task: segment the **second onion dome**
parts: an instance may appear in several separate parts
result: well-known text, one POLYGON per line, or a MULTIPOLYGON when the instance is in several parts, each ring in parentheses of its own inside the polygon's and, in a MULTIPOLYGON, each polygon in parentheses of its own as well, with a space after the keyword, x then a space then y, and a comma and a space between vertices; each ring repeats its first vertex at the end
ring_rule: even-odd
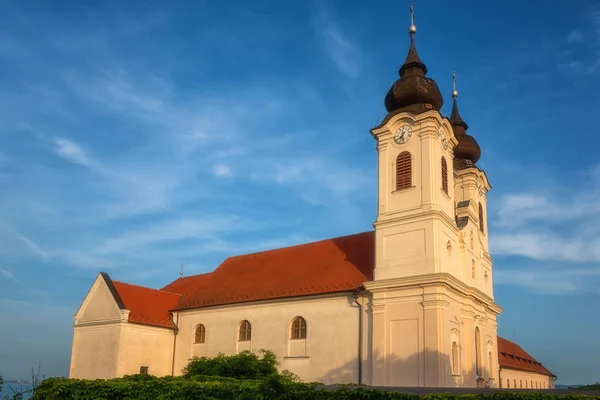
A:
POLYGON ((454 148, 454 166, 456 170, 473 166, 479 159, 481 155, 481 150, 475 138, 472 136, 466 133, 468 126, 462 119, 458 110, 457 100, 458 92, 456 89, 456 79, 455 74, 453 74, 454 84, 454 89, 452 93, 453 101, 453 107, 450 120, 454 133, 458 141, 458 145, 454 148))

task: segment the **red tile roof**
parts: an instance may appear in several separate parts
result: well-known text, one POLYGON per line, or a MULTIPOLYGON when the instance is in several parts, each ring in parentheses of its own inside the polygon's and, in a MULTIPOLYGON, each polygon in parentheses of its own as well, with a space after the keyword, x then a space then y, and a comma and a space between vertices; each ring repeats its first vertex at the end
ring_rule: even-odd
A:
POLYGON ((170 321, 169 314, 169 310, 176 306, 183 296, 178 294, 115 281, 111 281, 126 310, 130 310, 129 318, 129 322, 135 323, 169 328, 173 327, 170 321))
POLYGON ((186 277, 182 277, 172 282, 166 286, 160 289, 161 290, 175 293, 179 293, 185 296, 189 296, 192 292, 200 290, 207 284, 211 276, 211 273, 205 273, 186 277))
POLYGON ((538 373, 554 377, 555 375, 547 369, 540 363, 537 361, 517 344, 508 340, 498 336, 498 343, 499 363, 502 368, 514 369, 538 373))
POLYGON ((172 291, 185 291, 185 296, 173 310, 179 310, 251 301, 351 291, 360 288, 364 282, 372 280, 374 261, 374 231, 362 233, 283 248, 227 258, 213 273, 179 279, 163 288, 172 291))

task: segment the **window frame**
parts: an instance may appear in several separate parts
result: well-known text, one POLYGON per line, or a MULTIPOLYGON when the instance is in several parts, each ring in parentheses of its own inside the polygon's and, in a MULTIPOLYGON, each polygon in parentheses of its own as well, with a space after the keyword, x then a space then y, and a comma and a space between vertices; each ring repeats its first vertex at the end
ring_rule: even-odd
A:
POLYGON ((249 320, 244 320, 240 322, 238 329, 238 342, 242 342, 251 341, 252 335, 252 325, 249 320))
POLYGON ((204 325, 202 324, 198 324, 195 329, 194 334, 194 344, 205 344, 206 340, 206 329, 204 325))
POLYGON ((445 194, 449 195, 449 191, 448 172, 448 167, 446 159, 443 155, 441 158, 441 173, 442 185, 442 189, 445 194))
POLYGON ((307 322, 305 318, 301 316, 296 316, 292 321, 290 328, 290 340, 305 340, 307 337, 307 322))
POLYGON ((396 158, 395 173, 395 184, 396 190, 401 190, 406 189, 412 187, 412 154, 408 151, 401 151, 396 158))
POLYGON ((452 344, 451 348, 452 372, 453 375, 458 375, 459 373, 459 350, 458 345, 456 341, 453 341, 452 344))
POLYGON ((476 369, 476 373, 478 376, 482 376, 482 372, 481 347, 481 333, 479 327, 475 327, 475 355, 476 369))
POLYGON ((484 227, 484 216, 482 204, 480 201, 478 205, 479 223, 479 228, 481 232, 485 234, 484 227))

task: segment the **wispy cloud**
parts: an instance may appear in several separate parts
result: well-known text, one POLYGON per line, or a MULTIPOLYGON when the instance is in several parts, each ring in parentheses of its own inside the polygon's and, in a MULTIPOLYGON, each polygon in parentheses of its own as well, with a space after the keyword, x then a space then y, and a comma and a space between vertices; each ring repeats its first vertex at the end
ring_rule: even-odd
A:
POLYGON ((547 269, 533 268, 525 270, 507 269, 499 269, 494 274, 494 283, 502 285, 517 285, 541 294, 560 295, 576 295, 588 293, 589 291, 598 292, 597 285, 590 285, 585 283, 591 279, 595 282, 600 276, 600 268, 580 269, 575 269, 562 266, 562 268, 552 269, 547 269))
POLYGON ((314 16, 313 23, 314 29, 322 42, 327 54, 338 69, 344 74, 349 77, 354 78, 358 77, 361 72, 362 64, 362 51, 359 44, 341 25, 338 19, 333 15, 333 11, 321 7, 318 13, 314 16))
POLYGON ((579 43, 584 41, 585 36, 581 31, 575 30, 573 31, 571 31, 567 37, 567 41, 570 43, 579 43))
POLYGON ((227 165, 222 164, 218 164, 213 167, 213 172, 216 177, 231 177, 233 174, 231 168, 227 165))
MULTIPOLYGON (((578 177, 569 175, 570 182, 563 184, 555 178, 543 184, 522 181, 524 187, 528 187, 530 191, 509 193, 501 197, 495 211, 490 216, 490 244, 492 253, 497 256, 520 257, 528 262, 519 262, 525 266, 518 269, 496 269, 494 280, 498 283, 519 285, 549 293, 574 294, 577 287, 584 291, 589 290, 598 283, 600 255, 600 191, 600 167, 594 166, 580 173, 578 177), (585 186, 572 185, 574 179, 586 182, 585 186)), ((549 165, 543 173, 548 177, 557 176, 549 165)), ((497 257, 497 261, 503 260, 497 257)))
POLYGON ((56 138, 55 142, 57 146, 57 154, 64 159, 74 163, 79 164, 86 167, 95 168, 94 163, 88 158, 83 149, 74 143, 66 139, 62 138, 56 138))
POLYGON ((35 254, 42 260, 45 260, 49 258, 49 254, 39 246, 39 245, 29 238, 21 234, 17 234, 17 238, 21 241, 35 254))
POLYGON ((0 277, 16 282, 18 282, 17 278, 9 271, 5 269, 0 268, 0 277))

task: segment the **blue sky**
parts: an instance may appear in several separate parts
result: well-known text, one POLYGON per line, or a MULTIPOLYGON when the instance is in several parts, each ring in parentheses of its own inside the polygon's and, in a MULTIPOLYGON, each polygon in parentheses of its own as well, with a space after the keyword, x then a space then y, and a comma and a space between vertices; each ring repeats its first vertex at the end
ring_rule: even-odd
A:
MULTIPOLYGON (((392 1, 243 2, 233 1, 126 2, 0 1, 0 236, 0 374, 10 378, 23 377, 40 362, 46 375, 68 374, 73 315, 99 270, 106 271, 115 279, 158 288, 177 278, 183 262, 186 275, 210 271, 228 256, 369 230, 376 214, 376 146, 368 131, 385 117, 384 98, 408 49, 408 2, 392 1)), ((499 319, 499 334, 516 341, 559 376, 558 383, 585 383, 600 380, 599 346, 600 254, 600 180, 598 112, 600 106, 600 5, 593 1, 416 1, 417 50, 445 96, 444 115, 451 113, 452 70, 457 70, 461 113, 483 149, 480 164, 491 180, 488 215, 496 301, 505 309, 499 319)))

